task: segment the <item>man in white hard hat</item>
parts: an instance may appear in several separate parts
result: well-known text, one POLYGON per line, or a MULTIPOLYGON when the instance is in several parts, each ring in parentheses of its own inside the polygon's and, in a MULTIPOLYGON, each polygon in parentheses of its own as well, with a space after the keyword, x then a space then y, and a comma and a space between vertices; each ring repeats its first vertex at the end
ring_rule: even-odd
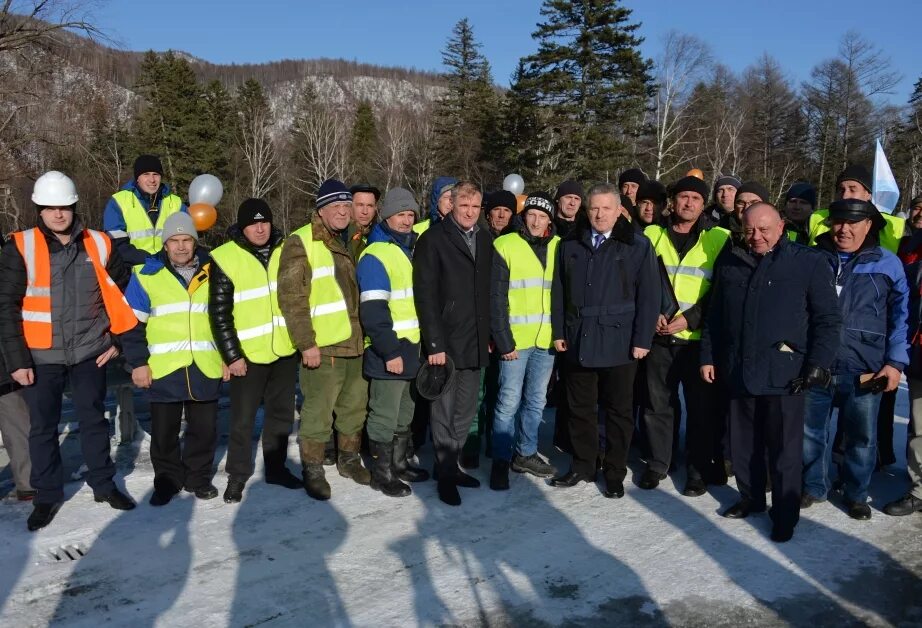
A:
POLYGON ((93 490, 95 501, 104 502, 119 510, 131 510, 136 504, 114 485, 115 468, 109 453, 109 424, 103 413, 106 393, 106 364, 119 354, 111 335, 127 332, 138 323, 121 290, 130 279, 130 269, 123 262, 106 234, 85 228, 75 212, 78 198, 73 181, 61 172, 51 171, 41 176, 35 183, 32 199, 38 210, 37 227, 12 234, 0 258, 0 345, 13 379, 23 387, 31 418, 29 442, 32 462, 31 484, 38 491, 33 501, 35 507, 27 522, 30 532, 49 525, 64 498, 64 476, 57 434, 65 385, 69 381, 87 473, 85 479, 93 490))

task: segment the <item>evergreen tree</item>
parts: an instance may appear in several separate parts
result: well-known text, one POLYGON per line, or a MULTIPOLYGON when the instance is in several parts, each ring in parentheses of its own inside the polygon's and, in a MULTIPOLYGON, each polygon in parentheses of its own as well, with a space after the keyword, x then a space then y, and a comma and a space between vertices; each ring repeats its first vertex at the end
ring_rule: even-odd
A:
POLYGON ((564 138, 557 146, 560 172, 584 180, 611 180, 626 161, 628 135, 635 133, 647 102, 653 93, 653 82, 650 75, 651 62, 643 58, 638 49, 643 39, 634 34, 640 24, 628 22, 632 11, 621 6, 620 0, 545 0, 541 10, 543 20, 532 35, 539 43, 539 50, 525 59, 536 103, 549 108, 551 116, 550 126, 564 138))
POLYGON ((370 103, 362 101, 357 107, 354 116, 349 146, 349 164, 352 176, 356 182, 377 182, 375 163, 375 156, 378 150, 378 139, 375 116, 370 103))
POLYGON ((447 88, 445 96, 438 101, 435 113, 438 161, 444 172, 458 177, 481 181, 492 176, 496 169, 486 152, 487 139, 496 129, 496 118, 498 111, 498 98, 493 86, 490 64, 481 53, 468 20, 464 18, 455 25, 450 38, 442 54, 443 64, 449 69, 446 78, 447 88))
POLYGON ((209 173, 214 175, 227 185, 231 176, 230 165, 235 154, 234 135, 234 113, 233 102, 228 92, 220 81, 212 80, 205 86, 202 98, 203 109, 200 124, 200 149, 192 168, 198 173, 209 173))

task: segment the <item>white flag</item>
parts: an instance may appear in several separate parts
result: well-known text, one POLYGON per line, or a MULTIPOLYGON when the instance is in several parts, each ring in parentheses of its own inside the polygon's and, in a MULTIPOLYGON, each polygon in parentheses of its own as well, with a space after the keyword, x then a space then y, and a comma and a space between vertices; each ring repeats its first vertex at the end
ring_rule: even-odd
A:
POLYGON ((899 198, 899 189, 886 157, 879 139, 876 143, 876 148, 873 177, 872 202, 882 211, 893 213, 899 198))

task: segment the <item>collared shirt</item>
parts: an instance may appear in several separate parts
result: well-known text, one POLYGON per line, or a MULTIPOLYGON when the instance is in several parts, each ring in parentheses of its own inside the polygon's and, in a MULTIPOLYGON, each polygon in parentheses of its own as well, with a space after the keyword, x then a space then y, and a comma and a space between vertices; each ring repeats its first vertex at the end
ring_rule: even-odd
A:
POLYGON ((594 248, 599 248, 602 244, 610 238, 612 232, 612 228, 605 232, 597 232, 594 228, 590 228, 591 232, 591 242, 594 248), (602 240, 597 241, 597 236, 602 236, 602 240))
POLYGON ((468 230, 463 229, 454 218, 453 214, 449 214, 451 221, 461 234, 473 258, 476 260, 476 235, 479 230, 479 226, 476 222, 473 227, 468 230))

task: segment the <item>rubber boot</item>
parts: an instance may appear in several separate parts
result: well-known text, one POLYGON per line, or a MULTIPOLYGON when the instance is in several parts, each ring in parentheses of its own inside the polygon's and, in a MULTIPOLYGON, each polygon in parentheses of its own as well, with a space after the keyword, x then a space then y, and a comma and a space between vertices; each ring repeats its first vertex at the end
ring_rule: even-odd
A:
POLYGON ((421 482, 429 479, 429 474, 426 470, 411 466, 408 459, 408 453, 411 442, 411 436, 410 432, 396 433, 393 442, 393 456, 394 466, 399 479, 405 482, 421 482))
POLYGON ((401 482, 396 473, 393 460, 393 442, 383 443, 375 441, 369 442, 373 460, 370 484, 371 488, 392 497, 404 497, 411 494, 411 489, 408 485, 401 482))

